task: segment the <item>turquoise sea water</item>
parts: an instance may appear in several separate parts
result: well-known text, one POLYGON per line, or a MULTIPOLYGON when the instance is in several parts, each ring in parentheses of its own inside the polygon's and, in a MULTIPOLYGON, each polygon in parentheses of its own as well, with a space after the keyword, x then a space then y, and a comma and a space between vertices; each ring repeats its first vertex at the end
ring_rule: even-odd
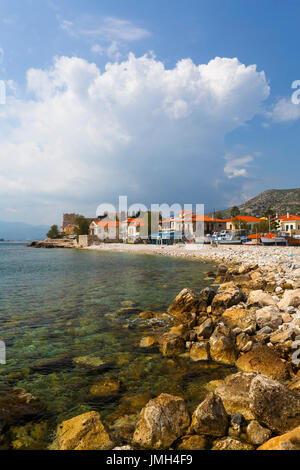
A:
MULTIPOLYGON (((40 433, 47 436, 30 436, 30 443, 35 440, 34 448, 46 446, 45 441, 50 440, 57 423, 86 411, 97 410, 109 424, 125 413, 136 412, 143 397, 156 396, 164 391, 185 397, 191 410, 208 393, 204 386, 211 380, 222 378, 232 372, 229 368, 213 364, 191 364, 188 358, 163 358, 159 351, 145 352, 138 347, 141 337, 149 335, 160 336, 168 326, 150 323, 140 319, 137 314, 123 315, 117 313, 120 308, 132 304, 142 311, 149 310, 163 314, 179 291, 185 287, 201 289, 213 283, 205 274, 216 266, 195 261, 154 256, 69 250, 34 249, 18 245, 0 244, 0 340, 5 341, 7 352, 7 365, 0 365, 0 392, 7 392, 14 387, 22 387, 40 399, 46 409, 40 419, 44 427, 40 433), (120 392, 116 397, 108 399, 97 399, 90 394, 91 385, 106 378, 120 379, 122 384, 120 392), (93 356, 112 363, 107 370, 93 372, 90 368, 75 365, 73 359, 82 356, 93 356), (133 409, 127 404, 129 399, 133 409)), ((8 434, 9 445, 22 448, 25 429, 8 434)))

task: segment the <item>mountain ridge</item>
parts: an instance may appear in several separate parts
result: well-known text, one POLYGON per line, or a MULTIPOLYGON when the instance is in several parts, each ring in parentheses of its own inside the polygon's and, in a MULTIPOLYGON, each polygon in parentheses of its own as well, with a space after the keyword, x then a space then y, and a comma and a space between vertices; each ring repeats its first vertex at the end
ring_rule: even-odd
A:
MULTIPOLYGON (((293 189, 269 189, 252 198, 239 206, 238 207, 241 215, 245 215, 257 217, 262 217, 269 208, 279 215, 285 215, 288 211, 291 214, 300 216, 300 188, 295 188, 293 189)), ((215 211, 223 218, 231 218, 231 208, 215 211)))

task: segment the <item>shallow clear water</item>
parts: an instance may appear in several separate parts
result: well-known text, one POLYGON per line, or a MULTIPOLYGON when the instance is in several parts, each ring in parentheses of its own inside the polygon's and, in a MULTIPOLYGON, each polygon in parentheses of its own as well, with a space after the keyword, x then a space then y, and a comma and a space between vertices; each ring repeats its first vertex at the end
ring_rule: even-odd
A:
POLYGON ((212 364, 193 364, 186 358, 164 359, 158 351, 146 352, 137 347, 142 336, 150 335, 161 335, 167 326, 151 325, 134 314, 121 316, 116 312, 130 301, 142 311, 147 310, 163 313, 180 290, 185 287, 200 289, 212 283, 205 274, 216 267, 210 263, 147 255, 69 250, 51 250, 29 248, 21 245, 0 245, 0 340, 5 341, 7 349, 7 365, 0 365, 0 391, 8 390, 14 387, 23 387, 41 400, 46 408, 41 421, 47 425, 47 439, 57 424, 63 420, 89 410, 98 410, 108 424, 120 416, 137 411, 139 400, 165 392, 173 393, 184 397, 191 409, 202 400, 207 392, 204 385, 211 380, 222 378, 231 372, 230 368, 212 364), (113 399, 95 399, 90 393, 91 385, 107 377, 120 379, 122 384, 120 394, 113 399), (92 373, 91 369, 73 364, 73 357, 93 356, 113 363, 109 369, 92 373))

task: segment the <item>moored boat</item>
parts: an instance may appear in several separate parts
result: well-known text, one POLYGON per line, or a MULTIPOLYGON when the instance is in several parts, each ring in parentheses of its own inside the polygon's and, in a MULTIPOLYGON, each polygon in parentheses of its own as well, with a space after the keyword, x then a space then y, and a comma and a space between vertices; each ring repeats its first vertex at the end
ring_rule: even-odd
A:
POLYGON ((286 236, 285 239, 286 237, 287 245, 290 246, 300 246, 300 238, 290 237, 292 236, 286 236))
POLYGON ((286 237, 265 237, 261 237, 261 241, 264 246, 286 246, 287 244, 287 242, 286 237))

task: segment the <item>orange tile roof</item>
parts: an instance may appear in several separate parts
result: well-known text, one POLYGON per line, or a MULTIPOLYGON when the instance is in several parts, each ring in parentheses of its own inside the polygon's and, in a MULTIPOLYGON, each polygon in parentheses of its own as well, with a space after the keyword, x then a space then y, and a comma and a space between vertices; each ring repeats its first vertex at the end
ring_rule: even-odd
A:
POLYGON ((114 227, 119 225, 119 221, 114 221, 108 220, 110 221, 94 221, 94 222, 97 226, 104 227, 114 227))
POLYGON ((288 218, 287 215, 282 216, 278 217, 278 220, 287 221, 300 221, 300 217, 295 215, 290 214, 288 218))
POLYGON ((236 216, 236 217, 228 219, 224 219, 225 222, 232 222, 234 220, 242 221, 247 222, 260 222, 260 219, 255 217, 249 216, 236 216))

